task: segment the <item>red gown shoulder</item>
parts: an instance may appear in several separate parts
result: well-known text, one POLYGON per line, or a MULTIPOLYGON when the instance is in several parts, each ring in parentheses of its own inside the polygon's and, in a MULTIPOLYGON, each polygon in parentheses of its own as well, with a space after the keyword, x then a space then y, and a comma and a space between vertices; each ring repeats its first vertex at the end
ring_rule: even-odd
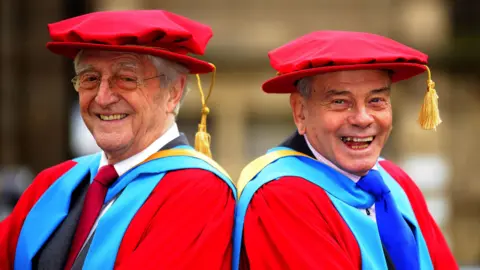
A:
POLYGON ((17 243, 23 224, 29 212, 46 190, 58 179, 66 172, 76 165, 76 162, 70 160, 44 170, 38 174, 30 186, 25 191, 20 198, 11 214, 6 219, 0 223, 0 269, 13 269, 15 255, 17 243))
POLYGON ((344 221, 323 189, 301 178, 295 177, 283 177, 278 180, 267 183, 256 192, 247 210, 244 227, 244 248, 241 263, 241 269, 361 269, 361 259, 360 252, 357 242, 348 226, 344 221))
POLYGON ((232 237, 235 199, 229 186, 221 179, 212 173, 201 169, 186 169, 167 173, 154 190, 143 206, 139 210, 128 227, 120 246, 114 269, 231 269, 232 237))

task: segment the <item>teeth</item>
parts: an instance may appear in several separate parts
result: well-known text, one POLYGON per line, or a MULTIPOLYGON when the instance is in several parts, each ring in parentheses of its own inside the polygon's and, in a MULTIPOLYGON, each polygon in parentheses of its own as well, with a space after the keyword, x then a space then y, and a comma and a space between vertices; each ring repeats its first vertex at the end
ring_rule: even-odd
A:
POLYGON ((99 115, 100 119, 106 121, 119 120, 124 118, 128 115, 126 114, 116 114, 112 115, 99 115))
POLYGON ((370 136, 370 137, 361 138, 355 137, 341 137, 342 141, 347 142, 351 141, 356 142, 369 142, 373 141, 374 136, 370 136))
POLYGON ((373 140, 373 137, 359 138, 355 138, 354 136, 353 141, 356 142, 369 142, 373 140))
POLYGON ((363 144, 361 145, 352 145, 351 148, 354 149, 363 149, 368 147, 368 144, 363 144))

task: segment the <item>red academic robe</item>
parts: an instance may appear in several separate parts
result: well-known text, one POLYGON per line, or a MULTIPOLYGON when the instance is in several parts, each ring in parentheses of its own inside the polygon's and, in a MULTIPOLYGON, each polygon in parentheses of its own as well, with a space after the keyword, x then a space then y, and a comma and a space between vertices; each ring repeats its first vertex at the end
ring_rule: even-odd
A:
MULTIPOLYGON (((225 182, 210 172, 198 169, 186 169, 167 173, 152 192, 150 196, 134 217, 129 226, 122 240, 115 263, 115 269, 231 269, 231 259, 232 245, 231 240, 235 200, 231 190, 225 182)), ((30 210, 41 196, 58 178, 75 165, 74 161, 68 161, 43 171, 37 176, 29 188, 25 191, 11 214, 0 225, 0 270, 13 269, 16 248, 19 235, 24 221, 30 210)))
MULTIPOLYGON (((272 181, 261 187, 254 196, 246 213, 244 227, 244 246, 241 264, 241 269, 361 269, 361 257, 359 247, 353 234, 336 209, 324 190, 312 183, 297 177, 284 177, 278 181, 272 181)), ((421 191, 407 174, 391 161, 381 161, 382 166, 389 172, 405 191, 409 199, 426 242, 434 268, 449 270, 458 269, 456 262, 439 228, 430 214, 421 191)))

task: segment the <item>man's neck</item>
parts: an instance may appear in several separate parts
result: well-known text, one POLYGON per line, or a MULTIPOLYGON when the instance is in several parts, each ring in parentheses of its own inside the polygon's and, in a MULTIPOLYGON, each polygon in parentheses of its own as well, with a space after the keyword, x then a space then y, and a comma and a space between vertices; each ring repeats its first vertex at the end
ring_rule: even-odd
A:
POLYGON ((151 143, 140 151, 135 154, 118 161, 112 163, 111 160, 107 159, 105 152, 102 152, 102 154, 99 167, 109 164, 113 164, 119 176, 140 163, 159 150, 168 143, 180 135, 176 123, 173 123, 164 133, 151 143))
POLYGON ((153 132, 152 131, 147 134, 141 136, 141 140, 138 144, 125 147, 125 149, 120 149, 114 152, 103 151, 106 157, 109 164, 114 164, 120 162, 129 158, 141 152, 149 146, 158 139, 168 132, 174 124, 176 127, 176 123, 172 117, 167 118, 163 129, 153 132))
MULTIPOLYGON (((346 176, 353 181, 356 182, 360 180, 361 176, 350 173, 342 169, 337 166, 332 162, 319 153, 311 144, 308 139, 306 135, 304 135, 305 140, 309 148, 312 152, 317 160, 323 163, 337 171, 342 174, 346 176)), ((376 170, 377 166, 375 165, 372 169, 376 170)))

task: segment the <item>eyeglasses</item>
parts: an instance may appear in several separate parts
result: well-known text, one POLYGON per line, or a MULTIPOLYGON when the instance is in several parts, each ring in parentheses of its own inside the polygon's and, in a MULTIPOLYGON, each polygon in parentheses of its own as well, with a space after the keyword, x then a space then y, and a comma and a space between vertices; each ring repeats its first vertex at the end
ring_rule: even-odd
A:
MULTIPOLYGON (((135 76, 127 75, 115 74, 107 79, 110 87, 111 88, 117 87, 116 88, 124 90, 135 90, 145 83, 145 81, 164 76, 163 74, 147 78, 141 79, 135 76)), ((74 87, 77 92, 84 91, 94 90, 98 88, 102 81, 102 77, 98 74, 80 74, 76 76, 71 80, 74 87)))

